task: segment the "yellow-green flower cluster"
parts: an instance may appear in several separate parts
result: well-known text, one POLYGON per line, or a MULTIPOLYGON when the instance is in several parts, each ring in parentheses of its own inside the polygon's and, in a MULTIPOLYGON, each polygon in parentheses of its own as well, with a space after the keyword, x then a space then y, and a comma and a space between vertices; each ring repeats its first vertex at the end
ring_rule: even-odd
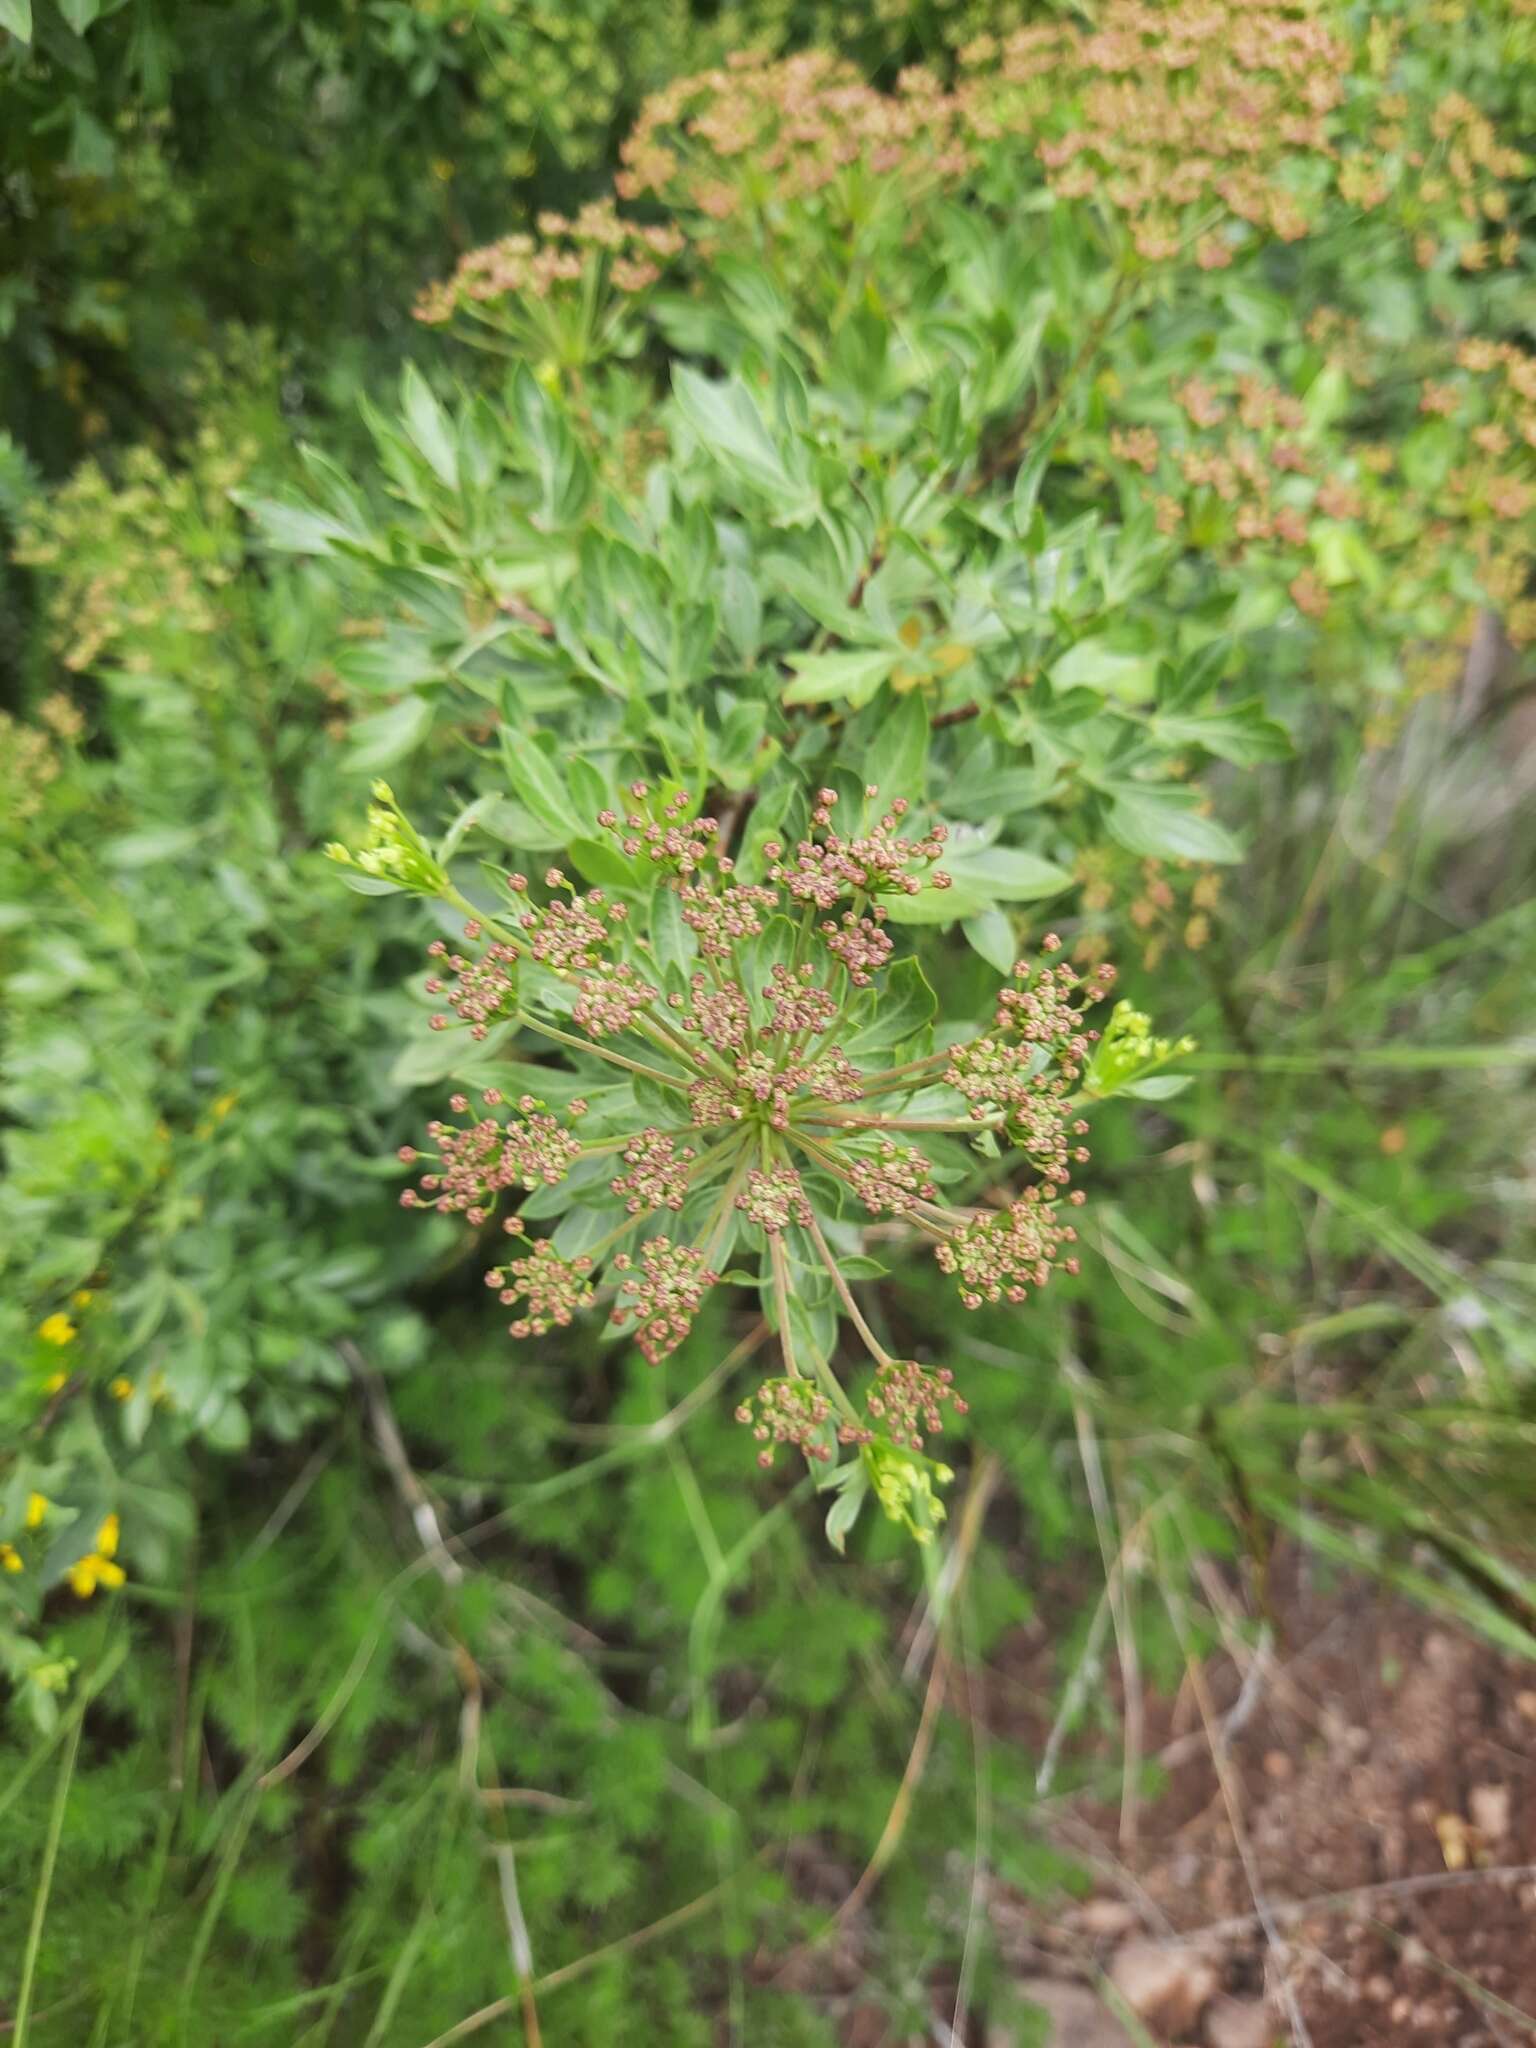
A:
POLYGON ((367 813, 367 835, 355 852, 337 841, 325 847, 327 857, 372 879, 404 890, 436 896, 447 887, 448 876, 401 810, 389 785, 381 779, 372 785, 373 802, 367 813))

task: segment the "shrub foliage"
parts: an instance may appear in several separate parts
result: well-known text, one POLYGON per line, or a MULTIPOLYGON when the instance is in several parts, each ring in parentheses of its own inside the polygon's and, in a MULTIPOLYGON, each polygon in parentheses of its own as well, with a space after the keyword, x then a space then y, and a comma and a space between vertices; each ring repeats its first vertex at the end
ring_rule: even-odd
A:
POLYGON ((786 1988, 852 1896, 864 1974, 898 2026, 926 2025, 936 1979, 1001 2026, 1018 2018, 979 1914, 953 1910, 974 1869, 1028 1890, 1074 1881, 1035 1778, 1109 1787, 1092 1742, 1112 1713, 1092 1674, 1111 1626, 1156 1683, 1180 1677, 1194 1561, 1226 1558, 1265 1624, 1270 1544, 1283 1533, 1530 1650, 1522 1479, 1533 1304, 1508 1164, 1528 1058, 1530 832, 1501 718, 1536 637, 1536 357, 1530 352, 1530 9, 1122 1, 1002 23, 982 8, 660 10, 622 63, 610 9, 280 9, 269 19, 0 0, 5 334, 32 454, 1 439, 0 720, 0 1639, 15 1776, 0 1797, 26 1879, 0 1896, 12 2031, 24 2041, 431 2042, 462 2020, 587 2039, 832 2041, 834 2000, 786 1988), (1054 1647, 1068 1701, 1044 1759, 937 1705, 1027 1619, 1054 1647), (376 367, 429 268, 404 371, 376 367), (328 387, 368 386, 356 429, 314 401, 328 387))

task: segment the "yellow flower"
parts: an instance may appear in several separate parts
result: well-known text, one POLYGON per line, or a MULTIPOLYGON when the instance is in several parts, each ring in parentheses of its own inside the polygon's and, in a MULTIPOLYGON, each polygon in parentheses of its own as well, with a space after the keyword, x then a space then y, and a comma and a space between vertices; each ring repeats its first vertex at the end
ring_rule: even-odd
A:
POLYGON ((7 1542, 0 1542, 0 1568, 9 1573, 20 1573, 23 1568, 22 1560, 13 1546, 7 1542))
POLYGON ((79 1289, 71 1296, 71 1305, 78 1310, 88 1307, 94 1298, 93 1290, 88 1289, 79 1289))
POLYGON ((99 1582, 98 1574, 102 1560, 91 1554, 87 1554, 70 1567, 66 1576, 70 1587, 79 1598, 89 1598, 95 1591, 99 1582))
POLYGON ((77 1328, 68 1315, 62 1312, 55 1312, 45 1319, 38 1327, 37 1333, 45 1342, 61 1347, 73 1342, 78 1334, 77 1328))
POLYGON ((119 1517, 110 1513, 102 1522, 98 1531, 95 1550, 78 1559, 67 1573, 68 1583, 79 1598, 89 1598, 98 1587, 117 1588, 125 1582, 125 1574, 121 1566, 113 1561, 119 1540, 119 1517))
POLYGON ((109 1382, 108 1392, 119 1401, 126 1402, 134 1394, 134 1383, 123 1375, 118 1375, 109 1382))
POLYGON ((34 1491, 29 1494, 25 1516, 26 1528, 37 1529, 45 1520, 51 1504, 47 1497, 38 1492, 34 1491))
POLYGON ((45 1392, 49 1394, 57 1393, 64 1387, 67 1381, 67 1374, 62 1371, 57 1371, 47 1377, 43 1383, 45 1392))

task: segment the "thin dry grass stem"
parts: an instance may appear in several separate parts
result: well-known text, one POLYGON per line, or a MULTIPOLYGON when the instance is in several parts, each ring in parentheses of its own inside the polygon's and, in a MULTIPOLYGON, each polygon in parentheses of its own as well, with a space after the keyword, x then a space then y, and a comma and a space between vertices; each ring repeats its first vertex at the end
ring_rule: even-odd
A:
MULTIPOLYGON (((256 1781, 260 1790, 285 1781, 304 1765, 327 1738, 351 1699, 383 1641, 388 1622, 406 1591, 449 1554, 447 1543, 434 1543, 396 1572, 374 1597, 375 1619, 315 1723, 297 1745, 256 1781)), ((612 1447, 573 1469, 532 1484, 513 1502, 452 1537, 453 1551, 462 1557, 514 1526, 520 1513, 532 1500, 553 1498, 627 1462, 631 1452, 648 1446, 630 1442, 612 1447)), ((712 1807, 718 1804, 707 1788, 669 1761, 665 1773, 668 1786, 698 1806, 712 1807)), ((627 1711, 608 1686, 602 1687, 616 1718, 627 1711)), ((561 1651, 574 1657, 578 1652, 561 1642, 561 1651)))
MULTIPOLYGON (((529 1988, 534 1996, 542 1996, 586 1974, 603 1963, 660 1938, 708 1911, 740 1877, 740 1871, 660 1919, 532 1981, 529 1988)), ((447 2048, 516 2011, 519 2000, 509 1994, 489 2003, 425 2044, 421 2048, 447 2048)))
MULTIPOLYGON (((948 1679, 949 1652, 942 1642, 935 1655, 919 1722, 905 1769, 880 1837, 862 1875, 835 1913, 833 1925, 840 1928, 865 1902, 895 1854, 905 1830, 915 1795, 925 1772, 948 1679)), ((954 1546, 959 1558, 955 1582, 957 1591, 975 1550, 987 1504, 1000 1475, 999 1461, 990 1455, 981 1462, 968 1492, 954 1546)))
MULTIPOLYGON (((1444 1889, 1457 1889, 1473 1885, 1515 1885, 1536 1882, 1536 1863, 1427 1872, 1313 1895, 1303 1899, 1269 1902, 1268 1913, 1276 1925, 1287 1925, 1319 1913, 1346 1913, 1375 1902, 1390 1902, 1444 1889)), ((1184 1945, 1223 1944, 1263 1926, 1258 1912, 1224 1918, 1178 1935, 1184 1945)))
POLYGON ((479 1791, 480 1802, 489 1807, 506 1808, 525 1808, 557 1815, 584 1813, 589 1810, 589 1802, 560 1795, 535 1787, 520 1787, 482 1786, 479 1791))
POLYGON ((531 1947, 518 1891, 514 1850, 509 1842, 495 1844, 494 1851, 512 1961, 519 1983, 526 2048, 542 2048, 542 2036, 532 1984, 532 1962, 531 1947))
POLYGON ((462 1583, 465 1571, 452 1555, 431 1500, 410 1463, 394 1412, 382 1381, 350 1339, 340 1339, 336 1347, 364 1396, 377 1446, 413 1522, 424 1552, 433 1559, 433 1568, 446 1585, 462 1583))
POLYGON ((487 1806, 482 1794, 498 1789, 494 1755, 484 1745, 484 1681, 479 1666, 466 1645, 456 1637, 453 1645, 455 1669, 464 1694, 460 1720, 460 1786, 465 1795, 475 1800, 478 1815, 490 1818, 501 1837, 489 1843, 497 1871, 500 1901, 507 1934, 509 1957, 517 1984, 526 2048, 542 2048, 542 2036, 532 1982, 533 1969, 531 1943, 520 1901, 513 1844, 505 1833, 505 1811, 498 1803, 487 1806))
POLYGON ((971 1730, 975 1792, 975 1829, 972 1874, 960 1968, 950 2030, 960 2048, 965 2048, 962 2028, 970 2002, 979 1954, 978 1932, 985 1917, 988 1861, 990 1857, 993 1819, 990 1770, 990 1735, 987 1716, 985 1663, 977 1649, 973 1598, 968 1587, 958 1607, 966 1678, 967 1719, 971 1730))
POLYGON ((1088 1382, 1080 1363, 1069 1355, 1062 1358, 1063 1375, 1073 1390, 1073 1409, 1077 1439, 1106 1578, 1106 1587, 1122 1678, 1123 1693, 1124 1749, 1119 1837, 1122 1849, 1134 1848, 1139 1825, 1139 1781, 1144 1752, 1145 1716, 1139 1657, 1125 1579, 1136 1552, 1133 1538, 1118 1541, 1116 1519, 1108 1495, 1096 1432, 1083 1394, 1088 1382))
POLYGON ((1287 1947, 1268 1901, 1243 1815, 1241 1788, 1231 1768, 1228 1749, 1204 1674, 1190 1642, 1181 1599, 1175 1589, 1163 1587, 1164 1601, 1186 1662, 1186 1668, 1204 1726, 1234 1842, 1255 1907, 1255 1912, 1275 1965, 1276 1987, 1295 2048, 1315 2048, 1290 1977, 1287 1947))
MULTIPOLYGON (((1317 1708, 1282 1665, 1276 1664, 1273 1657, 1274 1633, 1268 1621, 1261 1624, 1257 1643, 1250 1647, 1240 1634, 1238 1608, 1210 1558, 1200 1553, 1191 1540, 1190 1552, 1193 1570, 1218 1625, 1226 1651, 1243 1677, 1243 1691, 1247 1693, 1255 1667, 1262 1667, 1260 1681, 1272 1683, 1275 1693, 1294 1712, 1315 1725, 1319 1717, 1317 1708)), ((1234 1721, 1235 1708, 1223 1720, 1226 1740, 1241 1727, 1242 1721, 1234 1721)), ((1179 1518, 1185 1528, 1186 1540, 1193 1538, 1185 1516, 1179 1518)))
MULTIPOLYGON (((1222 1718, 1220 1730, 1223 1741, 1228 1743, 1247 1724, 1262 1697, 1266 1682, 1274 1673, 1271 1645, 1266 1629, 1255 1652, 1248 1661, 1237 1700, 1222 1718)), ((1156 1753, 1156 1763, 1165 1770, 1175 1767, 1197 1752, 1205 1738, 1200 1732, 1175 1737, 1156 1753)))
MULTIPOLYGON (((513 1845, 505 1834, 504 1803, 498 1799, 494 1760, 484 1750, 484 1680, 469 1646, 455 1635, 450 1655, 463 1695, 460 1717, 460 1787, 502 1836, 491 1843, 511 1964, 518 1983, 518 1998, 526 2048, 544 2048, 534 1989, 531 1943, 521 1906, 513 1845)), ((409 1513, 426 1562, 448 1588, 462 1585, 466 1572, 451 1551, 429 1496, 412 1467, 386 1389, 355 1346, 345 1339, 338 1346, 367 1404, 375 1440, 397 1490, 409 1513)), ((260 1790, 296 1770, 333 1723, 323 1715, 303 1744, 257 1782, 260 1790)), ((363 1645, 371 1656, 377 1633, 363 1645)), ((345 1680, 339 1698, 343 1706, 349 1693, 345 1680)))

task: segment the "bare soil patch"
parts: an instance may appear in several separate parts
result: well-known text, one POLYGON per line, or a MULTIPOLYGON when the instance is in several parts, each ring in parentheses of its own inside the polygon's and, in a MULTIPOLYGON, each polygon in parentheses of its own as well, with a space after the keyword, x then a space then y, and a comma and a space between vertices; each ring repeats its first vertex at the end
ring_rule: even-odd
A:
MULTIPOLYGON (((1258 1673, 1220 1659, 1205 1674, 1227 1765, 1225 1790, 1193 1691, 1146 1702, 1146 1752, 1165 1758, 1164 1789, 1139 1809, 1134 1842, 1121 1842, 1118 1812, 1082 1808, 1068 1819, 1063 1840, 1091 1862, 1100 1894, 1056 1914, 995 1887, 992 1920, 1020 1978, 1041 1988, 1041 2002, 1057 2014, 1057 2048, 1106 2048, 1126 2032, 1102 2030, 1054 1986, 1110 1980, 1156 2041, 1245 2048, 1309 2039, 1315 2048, 1497 2048, 1536 2040, 1536 1669, 1357 1582, 1320 1594, 1293 1573, 1279 1603, 1280 1643, 1258 1673)), ((1031 1644, 1000 1660, 998 1694, 1019 1703, 1033 1693, 1031 1644)))

